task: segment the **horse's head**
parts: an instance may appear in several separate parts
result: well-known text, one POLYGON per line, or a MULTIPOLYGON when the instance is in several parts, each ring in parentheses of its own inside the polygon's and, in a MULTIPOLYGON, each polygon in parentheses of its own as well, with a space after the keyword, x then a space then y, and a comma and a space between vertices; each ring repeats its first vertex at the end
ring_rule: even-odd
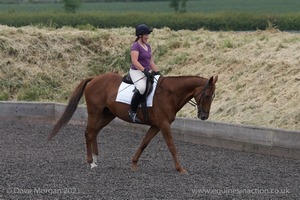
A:
POLYGON ((218 78, 218 76, 214 76, 216 77, 212 77, 208 80, 206 82, 204 86, 205 87, 200 87, 195 90, 194 93, 194 97, 196 101, 198 112, 198 118, 202 120, 204 120, 208 119, 210 111, 211 104, 214 98, 215 94, 215 83, 217 82, 218 78))

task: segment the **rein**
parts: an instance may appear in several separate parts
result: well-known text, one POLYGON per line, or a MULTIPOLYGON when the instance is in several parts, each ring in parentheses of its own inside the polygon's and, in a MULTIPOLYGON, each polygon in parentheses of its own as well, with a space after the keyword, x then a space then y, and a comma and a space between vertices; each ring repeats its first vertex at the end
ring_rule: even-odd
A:
MULTIPOLYGON (((207 80, 205 85, 202 91, 203 92, 198 93, 194 98, 196 99, 200 94, 201 96, 199 100, 199 104, 197 104, 197 102, 191 99, 187 102, 191 105, 197 108, 198 108, 198 113, 201 112, 208 113, 208 112, 204 110, 202 105, 202 101, 204 97, 204 96, 209 84, 209 80, 207 80)), ((154 77, 154 81, 156 81, 159 86, 168 91, 171 92, 171 91, 166 88, 162 86, 162 83, 164 79, 162 79, 160 83, 159 83, 157 78, 154 77)), ((122 91, 128 88, 129 86, 130 88, 130 85, 128 86, 122 90, 118 92, 117 93, 117 94, 122 91)), ((135 82, 137 82, 141 80, 143 78, 140 78, 140 79, 135 82)), ((215 95, 214 94, 212 98, 214 98, 215 95)), ((165 77, 161 77, 163 78, 165 77)))
POLYGON ((188 103, 193 106, 196 107, 197 105, 195 101, 193 100, 189 100, 188 103))
MULTIPOLYGON (((203 109, 202 102, 201 100, 204 98, 204 95, 207 89, 209 84, 209 80, 207 80, 203 90, 194 97, 196 100, 196 96, 197 98, 201 93, 201 96, 199 100, 199 107, 197 103, 197 102, 191 99, 187 102, 191 105, 197 108, 198 108, 198 114, 199 112, 210 113, 208 112, 203 109), (201 101, 201 105, 200 103, 201 101), (200 110, 199 108, 200 106, 200 110)), ((162 85, 163 79, 160 84, 157 85, 159 85, 163 88, 170 92, 172 92, 167 89, 168 88, 163 87, 162 85)), ((155 78, 154 78, 157 82, 158 84, 158 80, 155 78)), ((214 94, 212 98, 214 98, 215 95, 214 94)))

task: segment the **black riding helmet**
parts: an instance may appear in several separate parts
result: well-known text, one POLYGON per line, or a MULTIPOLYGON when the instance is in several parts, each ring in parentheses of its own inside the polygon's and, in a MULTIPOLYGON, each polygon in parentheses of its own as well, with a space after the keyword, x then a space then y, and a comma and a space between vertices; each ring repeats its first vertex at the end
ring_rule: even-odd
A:
POLYGON ((150 34, 152 31, 148 26, 144 24, 141 24, 137 26, 136 29, 136 36, 144 35, 146 34, 150 34))

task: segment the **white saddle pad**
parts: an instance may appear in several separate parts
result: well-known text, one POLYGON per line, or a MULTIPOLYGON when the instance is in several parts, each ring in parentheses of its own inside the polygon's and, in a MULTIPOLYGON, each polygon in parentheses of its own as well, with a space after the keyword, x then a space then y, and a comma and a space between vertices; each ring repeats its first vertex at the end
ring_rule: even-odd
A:
MULTIPOLYGON (((120 102, 128 104, 131 104, 131 100, 133 95, 133 92, 135 88, 135 86, 131 84, 129 84, 122 82, 118 90, 118 93, 116 98, 116 102, 120 102)), ((148 107, 152 107, 154 94, 156 89, 157 83, 158 78, 159 80, 160 75, 156 75, 154 79, 153 88, 152 92, 151 92, 147 98, 147 105, 148 107)))

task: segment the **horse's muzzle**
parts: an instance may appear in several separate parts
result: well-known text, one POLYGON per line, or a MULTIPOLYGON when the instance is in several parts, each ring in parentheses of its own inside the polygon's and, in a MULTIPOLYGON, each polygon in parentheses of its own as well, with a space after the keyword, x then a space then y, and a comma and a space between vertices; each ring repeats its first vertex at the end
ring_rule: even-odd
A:
POLYGON ((207 120, 208 118, 208 114, 207 114, 203 112, 202 113, 198 113, 198 118, 202 120, 207 120))
POLYGON ((209 117, 203 116, 198 117, 200 116, 197 117, 202 120, 207 120, 208 118, 209 117))

